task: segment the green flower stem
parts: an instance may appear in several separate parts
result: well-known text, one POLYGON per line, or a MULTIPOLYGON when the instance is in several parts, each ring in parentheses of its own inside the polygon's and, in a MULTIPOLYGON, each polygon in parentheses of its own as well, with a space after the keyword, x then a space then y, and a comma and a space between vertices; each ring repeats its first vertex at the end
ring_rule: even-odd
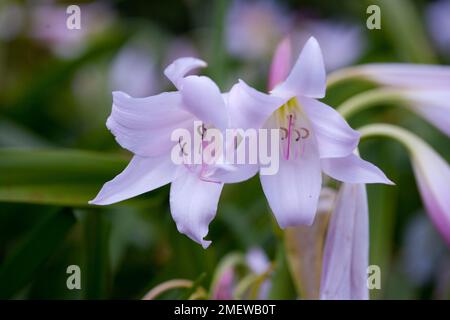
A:
POLYGON ((212 38, 211 59, 210 70, 212 78, 215 79, 216 83, 220 86, 224 84, 226 77, 225 72, 226 74, 226 56, 224 48, 224 43, 225 23, 228 6, 228 1, 224 0, 213 0, 212 25, 213 26, 212 33, 212 38))
POLYGON ((331 73, 327 76, 327 90, 340 84, 348 81, 360 78, 367 79, 361 74, 359 66, 354 66, 356 67, 349 67, 341 69, 338 70, 331 73))
POLYGON ((142 299, 145 300, 153 300, 160 295, 165 292, 173 289, 182 288, 190 288, 193 286, 193 282, 191 280, 183 279, 174 279, 162 283, 150 290, 142 299))
MULTIPOLYGON (((370 263, 378 265, 383 270, 385 274, 389 274, 392 266, 390 257, 393 251, 392 243, 394 234, 394 228, 396 217, 396 212, 399 204, 397 202, 397 188, 374 187, 367 187, 370 204, 369 227, 370 225, 370 241, 371 245, 370 252, 370 263)), ((405 139, 410 141, 410 135, 406 130, 390 124, 371 124, 363 127, 358 130, 361 134, 361 139, 373 137, 391 138, 405 145, 405 139)), ((379 299, 385 298, 386 290, 370 290, 371 299, 379 299)), ((383 277, 382 282, 382 288, 386 288, 389 277, 383 277)), ((386 152, 385 146, 382 146, 381 152, 386 152)))
POLYGON ((358 112, 369 108, 375 106, 382 104, 393 104, 401 106, 405 104, 407 101, 404 94, 401 90, 381 88, 370 90, 356 95, 350 98, 340 105, 337 110, 344 118, 348 118, 358 112))
POLYGON ((409 152, 413 155, 415 149, 422 146, 426 147, 424 142, 419 137, 407 130, 397 126, 388 124, 381 124, 371 124, 363 127, 357 130, 361 133, 361 139, 365 138, 378 136, 391 138, 399 142, 407 148, 409 152))

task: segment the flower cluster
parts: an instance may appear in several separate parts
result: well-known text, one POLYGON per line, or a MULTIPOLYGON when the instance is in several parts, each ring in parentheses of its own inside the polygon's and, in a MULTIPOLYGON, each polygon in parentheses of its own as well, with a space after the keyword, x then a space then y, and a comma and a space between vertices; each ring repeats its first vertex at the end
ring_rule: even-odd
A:
MULTIPOLYGON (((222 189, 225 183, 237 183, 253 177, 261 168, 260 164, 245 163, 236 165, 220 161, 204 161, 196 164, 174 163, 171 157, 173 150, 185 153, 183 140, 172 140, 172 133, 179 128, 194 132, 193 122, 201 122, 199 129, 202 139, 199 147, 203 150, 208 148, 209 143, 204 137, 210 130, 224 130, 270 129, 279 132, 279 148, 271 151, 279 155, 280 162, 278 172, 268 175, 260 174, 261 185, 270 207, 281 228, 313 224, 317 213, 323 174, 343 183, 335 202, 326 237, 320 291, 321 298, 367 299, 369 293, 366 285, 369 241, 368 232, 368 208, 365 184, 372 183, 393 184, 380 169, 360 157, 357 149, 362 133, 404 138, 405 134, 400 134, 395 130, 377 131, 377 128, 369 127, 359 132, 351 128, 338 111, 318 100, 326 95, 326 74, 320 46, 314 38, 310 38, 291 67, 291 43, 286 39, 279 45, 274 57, 269 78, 269 93, 259 92, 240 79, 228 92, 222 92, 212 79, 206 76, 188 75, 195 69, 207 66, 204 61, 194 58, 179 58, 166 68, 165 74, 177 90, 143 98, 134 98, 123 92, 113 92, 112 111, 106 125, 121 146, 133 153, 133 158, 123 172, 105 184, 91 204, 106 205, 128 199, 170 183, 170 211, 179 231, 206 248, 212 243, 206 239, 209 225, 216 213, 222 189)), ((368 65, 337 75, 338 82, 347 75, 371 79, 395 91, 412 110, 422 115, 448 134, 449 115, 441 116, 443 99, 448 95, 448 88, 439 88, 434 85, 436 76, 441 79, 442 86, 449 83, 449 71, 435 67, 417 67, 394 65, 368 65), (421 107, 425 103, 429 103, 429 110, 421 107)), ((419 185, 424 201, 440 231, 449 239, 450 227, 449 198, 441 196, 450 182, 450 169, 426 144, 421 143, 421 151, 410 148, 419 185), (428 161, 438 163, 438 167, 430 169, 428 161)), ((405 135, 410 146, 415 138, 405 135)), ((231 148, 240 149, 240 139, 231 148)))

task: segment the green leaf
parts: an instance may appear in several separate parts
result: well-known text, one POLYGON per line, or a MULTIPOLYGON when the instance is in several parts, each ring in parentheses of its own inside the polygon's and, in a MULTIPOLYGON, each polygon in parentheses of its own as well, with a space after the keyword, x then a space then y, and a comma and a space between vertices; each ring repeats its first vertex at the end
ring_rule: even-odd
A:
POLYGON ((99 153, 75 150, 38 150, 0 149, 0 201, 9 202, 18 202, 72 206, 87 206, 87 202, 95 196, 105 182, 109 181, 127 165, 128 159, 119 155, 99 153))
POLYGON ((32 280, 34 275, 41 265, 43 265, 49 258, 59 247, 66 236, 76 222, 75 216, 70 209, 63 209, 65 210, 53 212, 44 216, 41 221, 27 238, 18 246, 16 250, 9 255, 0 269, 0 299, 6 299, 10 298, 32 280))
POLYGON ((213 11, 211 16, 213 25, 211 37, 211 55, 210 72, 211 76, 219 86, 224 85, 224 81, 226 80, 226 56, 224 48, 224 42, 225 22, 227 13, 228 1, 224 0, 216 0, 211 2, 213 11))
POLYGON ((272 278, 272 283, 269 294, 269 299, 281 300, 284 299, 292 299, 296 297, 296 294, 292 278, 289 269, 285 249, 283 244, 279 244, 277 249, 277 253, 275 263, 274 270, 272 278))
POLYGON ((42 69, 36 72, 41 76, 32 78, 30 82, 24 85, 24 90, 20 90, 20 95, 10 104, 7 105, 7 109, 14 114, 26 112, 33 112, 37 109, 40 110, 39 106, 55 92, 69 81, 81 67, 98 59, 114 52, 121 47, 128 37, 128 34, 118 31, 113 36, 104 38, 94 43, 82 54, 73 59, 69 60, 56 61, 42 67, 42 69))
POLYGON ((0 116, 0 145, 3 147, 18 147, 47 148, 51 146, 51 143, 47 141, 43 138, 38 135, 27 128, 22 126, 15 122, 0 116))
POLYGON ((111 228, 110 222, 104 212, 93 210, 91 211, 86 212, 83 223, 84 229, 85 268, 84 269, 85 273, 82 286, 84 291, 84 297, 87 299, 102 299, 106 298, 110 268, 109 257, 109 236, 111 228))
POLYGON ((391 39, 392 44, 403 57, 409 61, 416 63, 436 63, 436 57, 428 40, 426 34, 421 17, 418 13, 414 3, 409 0, 398 0, 394 1, 390 0, 371 0, 366 3, 379 5, 381 10, 382 22, 381 30, 385 31, 391 39))

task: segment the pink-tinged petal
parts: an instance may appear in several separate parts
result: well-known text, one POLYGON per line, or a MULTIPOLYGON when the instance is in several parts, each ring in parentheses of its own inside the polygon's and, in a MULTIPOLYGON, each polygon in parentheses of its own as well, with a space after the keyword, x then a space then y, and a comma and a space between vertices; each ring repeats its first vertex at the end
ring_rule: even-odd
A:
POLYGON ((207 124, 213 124, 216 128, 223 129, 227 128, 228 124, 228 116, 225 102, 218 87, 210 78, 203 76, 187 76, 182 82, 182 87, 180 90, 185 109, 202 121, 207 124))
MULTIPOLYGON (((260 178, 263 190, 270 206, 281 228, 305 224, 310 226, 313 222, 317 208, 321 185, 321 170, 320 166, 319 155, 313 134, 302 142, 302 149, 296 159, 294 149, 291 157, 288 161, 281 153, 278 173, 271 175, 264 175, 260 174, 260 178)), ((309 127, 307 123, 303 123, 302 127, 309 127)))
POLYGON ((341 115, 334 109, 327 105, 314 99, 303 97, 297 97, 298 101, 303 108, 312 124, 313 129, 317 140, 320 156, 322 158, 328 158, 343 157, 353 153, 359 142, 360 134, 351 128, 341 115))
POLYGON ((268 89, 271 90, 277 85, 282 82, 286 79, 289 73, 291 66, 291 42, 289 37, 286 37, 278 46, 275 52, 270 69, 268 85, 268 89))
POLYGON ((367 275, 369 244, 368 215, 367 193, 364 184, 350 184, 344 183, 341 187, 329 224, 325 245, 324 252, 320 291, 320 295, 321 299, 331 299, 347 300, 351 299, 360 300, 364 300, 368 299, 367 275))
POLYGON ((107 121, 107 126, 121 146, 140 156, 156 156, 170 151, 174 144, 170 139, 173 130, 180 128, 191 128, 194 120, 193 116, 181 108, 181 97, 179 93, 175 92, 169 92, 145 98, 133 98, 122 92, 113 92, 113 104, 111 114, 107 121))
POLYGON ((326 84, 326 74, 322 55, 320 47, 316 39, 312 37, 306 43, 295 64, 291 72, 285 81, 276 87, 272 92, 276 95, 285 97, 300 96, 305 96, 313 98, 322 98, 325 96, 326 84))
POLYGON ((434 224, 445 240, 450 247, 450 171, 450 167, 436 152, 426 145, 418 145, 414 152, 412 162, 417 182, 421 196, 430 217, 434 224))
POLYGON ((386 175, 377 167, 371 163, 364 160, 356 155, 352 154, 342 158, 331 158, 321 159, 321 164, 323 172, 334 179, 344 182, 351 183, 362 183, 366 184, 373 183, 380 183, 393 185, 394 183, 386 177, 386 175))
POLYGON ((450 67, 447 66, 411 64, 391 63, 385 64, 369 64, 354 68, 356 73, 369 78, 384 85, 386 85, 406 88, 440 90, 439 89, 447 90, 450 86, 450 67))
POLYGON ((230 126, 233 128, 240 128, 244 129, 253 128, 257 129, 261 128, 273 112, 285 103, 285 99, 263 93, 256 90, 247 85, 244 81, 241 80, 233 86, 228 95, 228 104, 230 119, 230 126))
POLYGON ((204 240, 208 232, 208 226, 216 214, 219 198, 223 187, 222 183, 208 182, 200 179, 197 174, 191 172, 186 169, 171 183, 170 196, 170 207, 172 216, 177 226, 178 231, 186 235, 193 240, 202 245, 205 249, 210 245, 211 241, 204 240))
POLYGON ((190 57, 183 57, 185 58, 180 58, 176 60, 165 69, 164 73, 169 80, 174 84, 177 89, 180 89, 181 85, 181 82, 186 75, 193 70, 199 68, 207 66, 207 63, 199 59, 190 57))
POLYGON ((409 90, 404 93, 406 98, 411 104, 406 106, 427 120, 447 135, 450 136, 450 90, 445 91, 443 90, 439 91, 433 90, 409 90))
POLYGON ((233 293, 235 281, 235 273, 233 267, 229 267, 223 272, 212 290, 211 298, 214 300, 233 300, 233 293))
POLYGON ((159 157, 146 157, 134 156, 126 168, 112 180, 104 184, 97 196, 89 202, 90 204, 101 205, 107 205, 131 198, 160 187, 171 182, 176 176, 177 169, 167 154, 159 157))

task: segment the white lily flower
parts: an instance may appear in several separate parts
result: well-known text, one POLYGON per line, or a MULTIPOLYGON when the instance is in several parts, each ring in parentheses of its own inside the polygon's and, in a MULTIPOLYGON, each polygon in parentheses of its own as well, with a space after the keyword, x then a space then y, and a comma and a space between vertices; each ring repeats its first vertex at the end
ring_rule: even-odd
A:
MULTIPOLYGON (((322 172, 338 180, 351 183, 392 183, 377 167, 353 154, 359 142, 359 133, 352 129, 334 109, 315 99, 324 97, 325 91, 326 76, 320 46, 314 38, 310 38, 303 49, 289 75, 276 74, 277 80, 285 80, 276 85, 270 94, 261 93, 241 81, 232 88, 228 96, 232 127, 245 128, 259 128, 280 129, 281 133, 279 172, 273 175, 260 175, 263 190, 281 228, 303 224, 311 225, 314 220, 322 182, 322 172)), ((289 69, 282 67, 283 63, 288 64, 288 60, 276 56, 273 63, 283 70, 289 69)), ((285 41, 277 52, 285 55, 287 51, 285 41)))
MULTIPOLYGON (((208 232, 208 225, 215 216, 224 181, 215 179, 214 175, 217 171, 229 182, 236 182, 247 179, 257 172, 252 169, 247 171, 237 170, 229 176, 224 174, 223 165, 205 163, 197 164, 175 164, 171 158, 171 150, 178 145, 180 152, 184 153, 182 141, 175 142, 171 140, 171 135, 174 130, 184 128, 191 131, 195 121, 201 120, 207 126, 200 128, 204 131, 213 127, 222 129, 227 127, 229 117, 226 103, 217 86, 210 78, 202 76, 185 76, 193 69, 207 66, 204 61, 193 58, 180 58, 166 68, 165 73, 179 91, 167 92, 145 98, 133 98, 122 92, 114 92, 112 112, 107 121, 107 125, 120 145, 134 153, 134 157, 124 171, 103 186, 98 195, 89 203, 99 205, 106 205, 118 202, 158 188, 171 182, 170 197, 170 209, 178 230, 206 248, 211 242, 204 239, 208 232)), ((201 148, 206 147, 202 140, 201 148)))

